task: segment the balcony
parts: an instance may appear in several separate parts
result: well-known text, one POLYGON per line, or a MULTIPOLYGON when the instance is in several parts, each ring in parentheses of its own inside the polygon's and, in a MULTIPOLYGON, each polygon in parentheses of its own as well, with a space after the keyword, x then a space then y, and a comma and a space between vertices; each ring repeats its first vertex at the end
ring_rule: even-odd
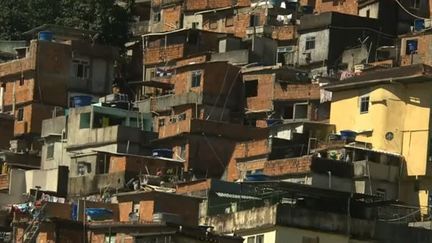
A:
POLYGON ((237 124, 227 123, 205 120, 193 119, 195 120, 187 120, 181 121, 164 126, 159 129, 159 138, 165 138, 174 136, 186 133, 192 133, 219 136, 231 139, 238 140, 251 140, 257 138, 261 138, 268 137, 268 129, 263 129, 259 128, 249 127, 237 124))
MULTIPOLYGON (((154 133, 142 131, 140 128, 128 127, 117 125, 119 126, 111 126, 102 128, 86 129, 79 129, 75 134, 69 134, 68 139, 68 144, 67 149, 77 149, 87 147, 115 145, 117 149, 120 149, 120 144, 122 143, 131 144, 129 149, 133 149, 133 145, 142 145, 148 143, 149 140, 153 138, 154 133)), ((134 151, 130 151, 131 153, 134 151)))
POLYGON ((272 26, 267 25, 263 25, 261 26, 251 26, 246 29, 246 34, 249 36, 257 35, 258 36, 272 36, 273 30, 272 26))
POLYGON ((99 193, 102 190, 106 190, 107 188, 116 189, 122 189, 129 178, 126 178, 126 172, 118 172, 116 173, 103 174, 73 177, 69 178, 69 183, 68 194, 72 196, 75 195, 87 195, 95 193, 99 193))
POLYGON ((177 95, 171 94, 172 95, 161 96, 153 98, 151 98, 150 106, 152 111, 165 111, 169 110, 173 107, 188 104, 202 104, 203 100, 203 94, 201 93, 189 92, 186 93, 177 95))
POLYGON ((1 174, 0 177, 0 191, 7 190, 9 189, 9 179, 8 174, 1 174))

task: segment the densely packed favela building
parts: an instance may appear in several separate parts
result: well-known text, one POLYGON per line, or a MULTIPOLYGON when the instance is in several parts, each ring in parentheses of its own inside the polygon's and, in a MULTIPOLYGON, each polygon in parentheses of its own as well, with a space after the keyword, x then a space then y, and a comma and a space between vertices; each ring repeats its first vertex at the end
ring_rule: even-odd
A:
POLYGON ((418 0, 136 0, 130 30, 130 41, 120 48, 98 43, 92 31, 47 23, 23 33, 24 40, 0 42, 0 242, 153 243, 211 242, 230 243, 321 243, 432 242, 432 132, 432 48, 432 1, 418 0))

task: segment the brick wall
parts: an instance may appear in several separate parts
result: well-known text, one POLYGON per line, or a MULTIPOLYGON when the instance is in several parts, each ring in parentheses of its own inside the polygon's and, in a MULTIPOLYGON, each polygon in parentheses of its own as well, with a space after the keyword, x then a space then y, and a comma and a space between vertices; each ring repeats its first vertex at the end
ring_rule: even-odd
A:
POLYGON ((162 27, 163 31, 170 31, 178 29, 180 27, 182 19, 182 8, 180 4, 176 6, 162 9, 161 12, 163 26, 162 27))
POLYGON ((15 79, 6 83, 5 82, 4 104, 6 106, 10 106, 12 105, 14 101, 14 96, 15 98, 15 104, 18 104, 30 102, 35 99, 36 99, 35 88, 35 81, 32 77, 28 77, 28 75, 25 75, 21 86, 20 83, 20 77, 15 77, 15 79), (15 92, 14 94, 14 90, 15 88, 15 92))
POLYGON ((310 156, 304 156, 304 157, 284 159, 268 161, 265 163, 264 170, 264 174, 271 176, 278 176, 288 174, 306 173, 311 171, 310 167, 312 162, 312 157, 310 156))
POLYGON ((232 13, 223 14, 219 14, 216 16, 213 14, 207 14, 203 15, 203 20, 202 29, 204 30, 223 33, 227 33, 234 34, 234 36, 242 38, 246 37, 246 30, 249 26, 250 22, 250 13, 244 12, 240 12, 236 15, 232 15, 232 13), (217 27, 212 29, 210 24, 213 20, 217 22, 217 27), (227 24, 227 18, 232 18, 233 25, 227 24))
POLYGON ((146 201, 140 201, 139 217, 140 221, 145 221, 150 222, 148 221, 153 221, 154 205, 154 201, 150 200, 146 201))
POLYGON ((276 82, 274 87, 274 99, 279 100, 306 100, 313 99, 317 100, 320 99, 320 88, 318 84, 286 84, 278 82, 276 82))
POLYGON ((175 59, 182 58, 184 55, 185 48, 185 44, 174 44, 176 45, 172 45, 165 47, 167 48, 161 47, 159 47, 147 48, 144 53, 144 63, 147 65, 156 64, 158 63, 170 61, 175 59))
POLYGON ((123 202, 118 204, 119 206, 119 219, 121 222, 125 222, 129 221, 129 214, 132 212, 133 208, 133 202, 123 202))
POLYGON ((246 108, 251 111, 272 110, 273 107, 272 102, 273 98, 274 80, 274 74, 244 74, 243 79, 245 83, 252 80, 258 80, 257 97, 249 97, 245 100, 247 101, 246 108))
POLYGON ((333 11, 334 12, 338 12, 347 14, 356 15, 358 14, 358 4, 357 0, 330 0, 332 1, 326 0, 316 0, 315 5, 315 11, 319 13, 325 12, 329 12, 333 11))
POLYGON ((233 181, 238 180, 240 176, 237 165, 237 159, 240 158, 250 157, 255 156, 262 155, 266 154, 270 152, 269 142, 268 139, 262 139, 260 140, 237 143, 230 159, 229 163, 227 167, 227 181, 233 181))
POLYGON ((432 65, 432 54, 430 51, 430 44, 432 40, 432 35, 428 34, 430 35, 423 35, 410 37, 402 38, 401 42, 400 59, 400 65, 403 66, 419 63, 423 63, 428 65, 432 65), (406 54, 406 46, 407 48, 406 42, 409 40, 417 40, 417 51, 416 53, 412 55, 406 54))
MULTIPOLYGON (((192 11, 203 10, 219 8, 228 7, 234 6, 236 1, 234 0, 202 0, 198 1, 194 0, 185 0, 184 4, 185 8, 185 11, 192 11)), ((239 2, 242 4, 246 4, 248 2, 244 0, 239 2)))
POLYGON ((286 25, 282 26, 277 26, 273 27, 272 38, 278 40, 292 40, 296 38, 297 38, 297 29, 295 25, 286 25))
POLYGON ((199 181, 193 181, 176 185, 176 193, 179 194, 190 194, 190 193, 202 191, 207 190, 209 189, 211 184, 211 180, 209 179, 205 180, 199 181))
POLYGON ((0 174, 0 190, 8 190, 9 188, 9 181, 8 174, 0 174))

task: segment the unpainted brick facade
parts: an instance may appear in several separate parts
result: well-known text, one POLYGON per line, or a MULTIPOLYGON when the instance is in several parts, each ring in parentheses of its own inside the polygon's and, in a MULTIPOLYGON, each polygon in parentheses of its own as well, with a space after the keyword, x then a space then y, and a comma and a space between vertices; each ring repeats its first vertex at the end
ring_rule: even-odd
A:
POLYGON ((324 0, 316 0, 315 3, 315 10, 317 13, 328 12, 332 12, 330 11, 354 15, 358 15, 358 1, 356 0, 330 0, 332 1, 324 0))

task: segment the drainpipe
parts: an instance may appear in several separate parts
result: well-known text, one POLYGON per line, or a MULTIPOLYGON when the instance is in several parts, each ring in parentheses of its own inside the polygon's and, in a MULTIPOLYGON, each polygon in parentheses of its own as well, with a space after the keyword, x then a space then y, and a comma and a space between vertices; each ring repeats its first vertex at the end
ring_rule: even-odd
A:
POLYGON ((328 171, 328 188, 331 189, 332 185, 332 172, 330 171, 328 171))

